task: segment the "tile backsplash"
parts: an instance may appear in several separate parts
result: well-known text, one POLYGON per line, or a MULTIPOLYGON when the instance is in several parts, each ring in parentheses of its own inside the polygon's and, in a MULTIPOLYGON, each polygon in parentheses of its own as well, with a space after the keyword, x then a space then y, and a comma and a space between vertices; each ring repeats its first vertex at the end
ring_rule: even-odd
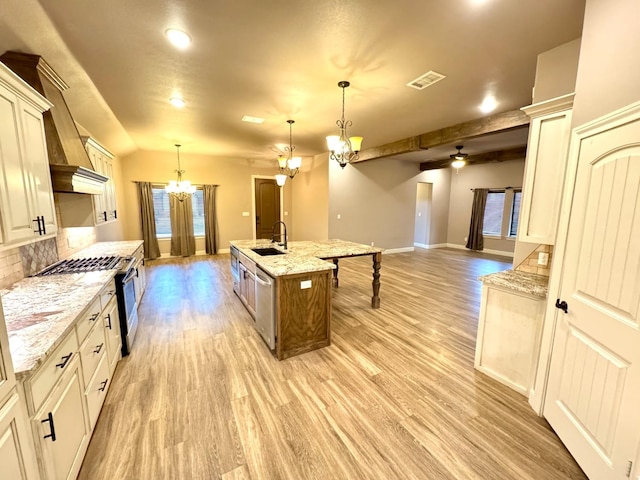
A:
MULTIPOLYGON (((0 251, 0 289, 5 289, 10 287, 15 283, 57 261, 66 258, 77 251, 96 243, 96 231, 95 227, 71 228, 58 228, 57 237, 6 250, 0 251)), ((61 222, 59 211, 56 207, 58 226, 61 222)))
POLYGON ((554 247, 550 245, 541 244, 522 262, 513 270, 521 271, 543 275, 549 277, 554 247), (538 256, 540 252, 548 253, 549 256, 547 266, 542 266, 538 265, 538 256))
POLYGON ((58 259, 58 253, 56 243, 56 239, 52 238, 46 240, 26 245, 19 247, 23 273, 25 277, 29 276, 56 262, 58 259))

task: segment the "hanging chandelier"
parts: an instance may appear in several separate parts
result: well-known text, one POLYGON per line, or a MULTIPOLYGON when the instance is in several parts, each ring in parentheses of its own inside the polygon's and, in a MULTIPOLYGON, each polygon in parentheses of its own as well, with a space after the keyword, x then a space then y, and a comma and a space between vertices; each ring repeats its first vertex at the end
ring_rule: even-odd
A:
POLYGON ((348 81, 341 81, 337 83, 342 90, 342 114, 340 119, 336 123, 340 130, 340 135, 334 135, 326 137, 327 142, 330 153, 330 159, 336 160, 343 169, 346 164, 358 159, 358 154, 361 149, 363 137, 358 136, 348 137, 347 132, 347 127, 352 126, 352 121, 345 121, 344 113, 345 105, 345 89, 351 85, 348 81))
POLYGON ((181 201, 193 195, 196 191, 196 187, 192 185, 190 181, 182 179, 182 174, 186 172, 181 169, 179 153, 180 144, 175 144, 177 151, 178 169, 174 170, 177 174, 177 180, 171 180, 165 188, 168 194, 176 198, 181 201))
POLYGON ((276 181, 279 186, 284 186, 287 177, 293 179, 297 174, 301 165, 301 157, 293 157, 293 152, 295 148, 292 143, 292 126, 295 121, 293 120, 287 120, 290 131, 290 141, 289 146, 285 146, 284 150, 288 153, 286 156, 282 155, 278 157, 279 172, 276 176, 276 181))

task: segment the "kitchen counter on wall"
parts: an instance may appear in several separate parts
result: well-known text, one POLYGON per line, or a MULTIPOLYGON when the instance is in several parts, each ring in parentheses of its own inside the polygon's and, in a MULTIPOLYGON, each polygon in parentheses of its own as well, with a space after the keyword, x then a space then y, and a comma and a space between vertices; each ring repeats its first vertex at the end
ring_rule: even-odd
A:
POLYGON ((499 286, 519 292, 543 298, 547 298, 548 288, 548 284, 549 278, 545 276, 531 273, 513 270, 507 270, 482 276, 478 278, 483 284, 499 286))
POLYGON ((10 289, 0 291, 7 328, 10 347, 15 373, 18 378, 28 375, 45 361, 69 332, 73 329, 77 318, 83 314, 105 286, 116 274, 115 270, 26 278, 17 283, 10 289))
POLYGON ((143 240, 136 240, 132 241, 123 241, 103 242, 99 242, 92 245, 71 255, 69 258, 84 258, 106 256, 119 256, 123 257, 128 256, 132 256, 135 251, 143 244, 143 240))

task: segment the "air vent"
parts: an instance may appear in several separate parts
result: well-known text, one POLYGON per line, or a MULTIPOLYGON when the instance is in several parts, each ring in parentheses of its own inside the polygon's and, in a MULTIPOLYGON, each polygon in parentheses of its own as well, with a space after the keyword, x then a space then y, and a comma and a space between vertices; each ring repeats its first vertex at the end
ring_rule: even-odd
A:
POLYGON ((429 71, 410 82, 405 85, 420 90, 432 85, 437 82, 447 77, 443 75, 434 71, 429 71))

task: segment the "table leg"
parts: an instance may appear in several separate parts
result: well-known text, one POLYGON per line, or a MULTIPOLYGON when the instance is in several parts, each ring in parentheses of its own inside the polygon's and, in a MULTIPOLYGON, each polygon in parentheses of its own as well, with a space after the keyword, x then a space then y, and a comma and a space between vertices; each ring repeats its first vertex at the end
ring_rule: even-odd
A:
POLYGON ((336 268, 333 271, 332 286, 336 288, 339 286, 338 273, 339 268, 338 265, 339 259, 335 258, 334 257, 333 262, 336 268))
POLYGON ((379 296, 380 284, 380 273, 379 273, 381 266, 381 252, 377 252, 379 253, 372 254, 373 264, 373 280, 372 284, 373 290, 373 295, 371 300, 371 304, 372 308, 376 309, 380 307, 380 300, 379 296))

